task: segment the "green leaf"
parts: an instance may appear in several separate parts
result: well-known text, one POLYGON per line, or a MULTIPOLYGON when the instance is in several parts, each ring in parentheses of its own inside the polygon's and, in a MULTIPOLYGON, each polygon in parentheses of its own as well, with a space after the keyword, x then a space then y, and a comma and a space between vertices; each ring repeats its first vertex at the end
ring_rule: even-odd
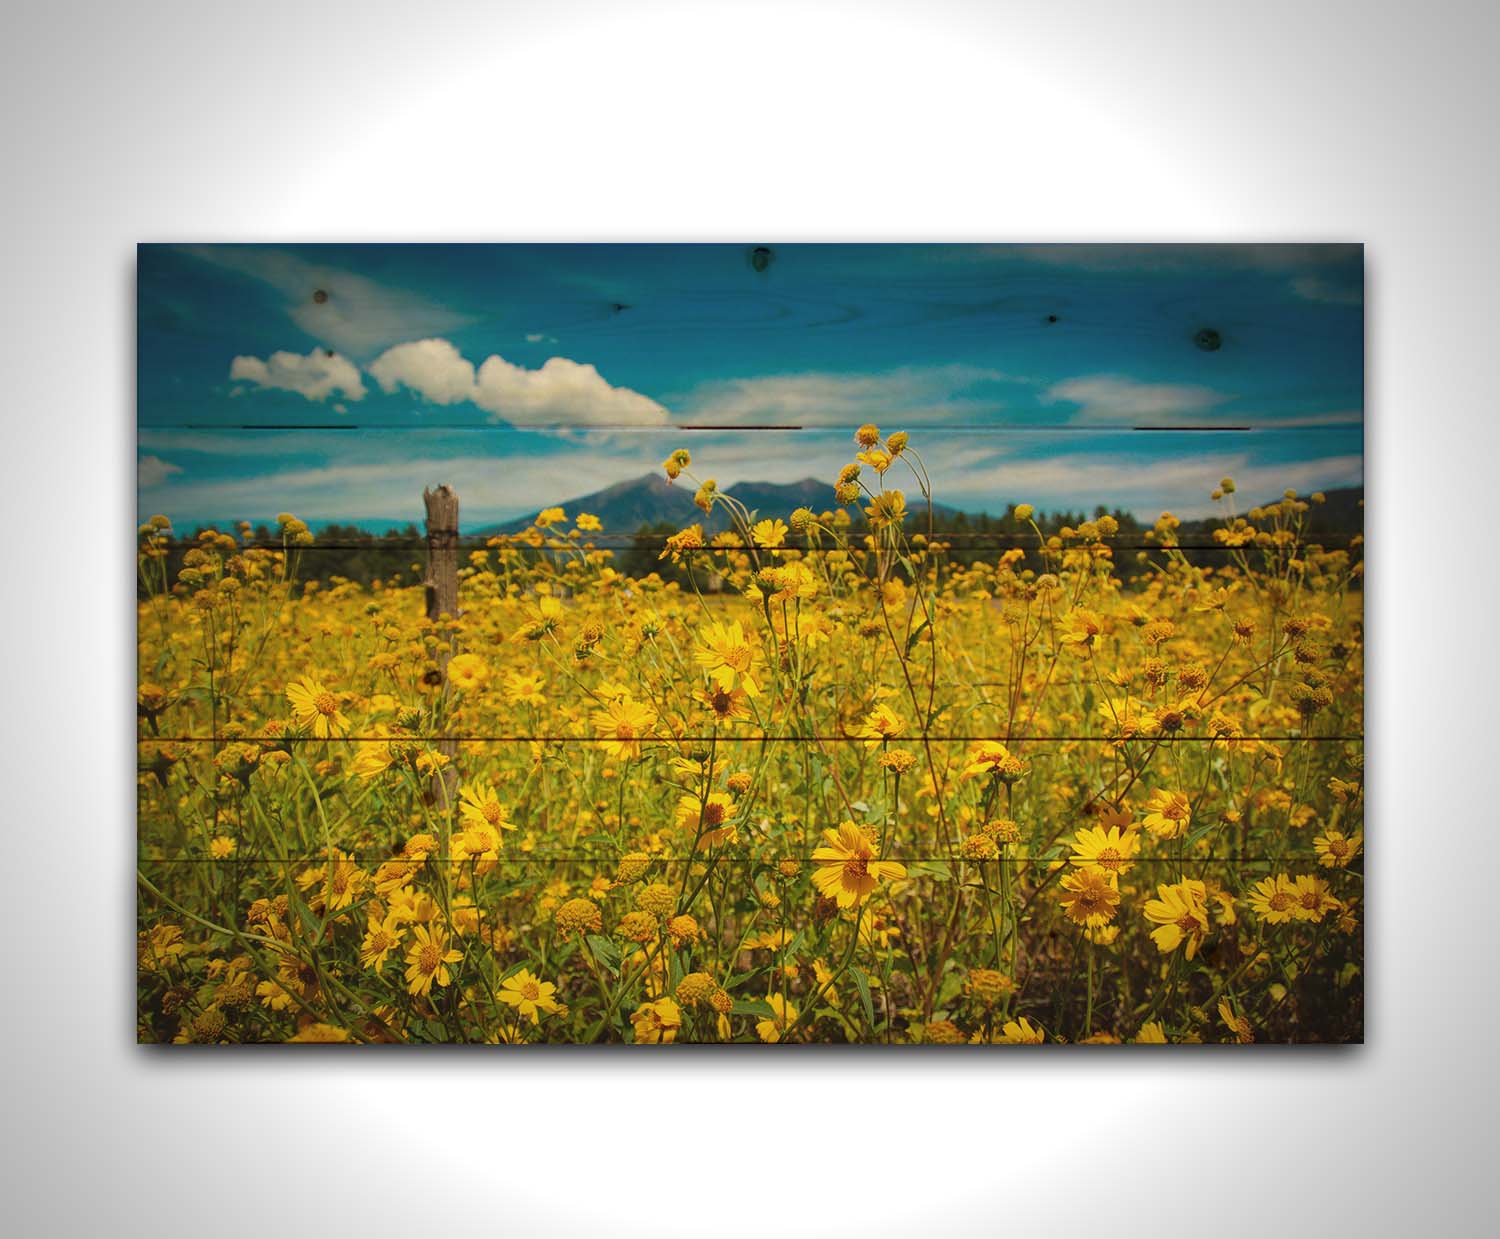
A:
POLYGON ((760 1018, 775 1018, 775 1013, 767 1001, 759 999, 742 999, 735 1001, 731 1009, 731 1014, 756 1016, 760 1018))
POLYGON ((851 965, 849 971, 854 980, 867 1023, 873 1027, 875 1021, 873 1005, 870 989, 869 980, 864 971, 858 965, 851 965))
POLYGON ((609 939, 596 935, 587 935, 587 942, 596 960, 607 968, 610 972, 618 974, 622 956, 618 947, 609 939))
POLYGON ((1185 841, 1186 847, 1191 847, 1216 829, 1222 824, 1218 821, 1210 821, 1201 825, 1189 833, 1185 841))
POLYGON ((914 647, 923 631, 931 625, 931 617, 929 613, 924 619, 910 634, 907 639, 905 653, 909 658, 912 653, 914 647))
POLYGON ((292 894, 290 901, 294 905, 301 920, 315 942, 321 937, 323 925, 303 900, 292 894))

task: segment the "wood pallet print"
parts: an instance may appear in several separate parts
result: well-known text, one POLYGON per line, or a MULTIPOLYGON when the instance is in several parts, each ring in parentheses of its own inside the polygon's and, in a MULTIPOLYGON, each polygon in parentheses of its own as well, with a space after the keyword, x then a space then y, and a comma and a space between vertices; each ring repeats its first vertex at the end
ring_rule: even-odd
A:
POLYGON ((608 245, 148 245, 138 256, 138 1040, 151 1043, 836 1044, 923 1046, 1346 1042, 1363 1040, 1363 255, 1359 246, 612 244, 608 245))

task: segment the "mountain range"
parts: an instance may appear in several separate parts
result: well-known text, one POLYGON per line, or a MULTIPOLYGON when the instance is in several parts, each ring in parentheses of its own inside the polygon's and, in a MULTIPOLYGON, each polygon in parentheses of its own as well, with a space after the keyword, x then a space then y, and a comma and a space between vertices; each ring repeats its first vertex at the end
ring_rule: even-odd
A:
MULTIPOLYGON (((700 522, 708 534, 719 532, 731 526, 726 510, 718 504, 707 518, 692 502, 696 489, 689 483, 670 483, 662 473, 649 473, 561 503, 570 520, 583 511, 598 517, 607 533, 633 533, 642 526, 667 522, 678 528, 700 522)), ((784 518, 798 506, 820 511, 836 506, 831 483, 810 477, 793 483, 742 482, 723 490, 762 517, 784 518)), ((531 514, 473 531, 480 536, 520 532, 532 524, 538 513, 531 514)), ((933 512, 939 516, 956 514, 956 509, 936 503, 933 512)))
MULTIPOLYGON (((671 483, 660 473, 649 473, 561 503, 570 521, 583 511, 598 517, 606 533, 634 533, 644 525, 669 524, 678 529, 699 522, 709 534, 720 532, 731 525, 726 510, 718 504, 707 518, 693 503, 695 488, 689 483, 671 483)), ((743 482, 724 490, 760 517, 785 517, 798 506, 820 511, 834 507, 833 489, 830 482, 809 477, 793 483, 743 482)), ((1313 506, 1307 517, 1308 534, 1351 534, 1363 531, 1363 487, 1327 490, 1325 504, 1313 506)), ((464 533, 479 536, 521 532, 533 523, 538 513, 534 513, 464 533)), ((1218 523, 1218 518, 1182 521, 1181 533, 1204 532, 1218 523)), ((933 504, 934 515, 941 519, 958 515, 960 510, 943 504, 933 504)), ((1236 510, 1243 513, 1250 505, 1237 503, 1236 510)), ((1009 510, 1006 504, 994 516, 1009 510)))

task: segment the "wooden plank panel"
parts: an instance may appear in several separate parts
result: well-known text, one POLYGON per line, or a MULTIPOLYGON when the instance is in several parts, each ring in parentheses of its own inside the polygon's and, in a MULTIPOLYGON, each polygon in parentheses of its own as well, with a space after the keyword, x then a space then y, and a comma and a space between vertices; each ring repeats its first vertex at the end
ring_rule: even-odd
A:
MULTIPOLYGON (((962 531, 973 536, 980 514, 998 519, 982 531, 1016 537, 1029 529, 1005 522, 1016 503, 1030 503, 1043 517, 1061 512, 1080 520, 1102 508, 1124 521, 1127 541, 1136 523, 1148 526, 1166 509, 1188 523, 1221 520, 1280 500, 1284 490, 1338 492, 1339 508, 1307 512, 1306 525, 1322 536, 1362 532, 1363 430, 1356 424, 1270 430, 1154 431, 1098 427, 1015 429, 932 427, 917 431, 883 477, 854 439, 853 428, 783 431, 640 429, 624 432, 577 430, 562 436, 501 427, 443 430, 375 428, 355 432, 144 429, 140 449, 154 460, 152 484, 140 488, 140 519, 162 512, 182 535, 208 523, 232 531, 242 519, 274 529, 276 514, 289 510, 316 527, 357 524, 372 532, 406 528, 414 541, 423 522, 422 490, 443 481, 453 484, 461 496, 461 533, 470 537, 521 531, 545 507, 561 506, 569 519, 585 511, 599 519, 601 535, 634 535, 645 522, 680 527, 699 521, 711 532, 731 527, 727 504, 707 515, 693 505, 698 486, 710 481, 762 516, 783 519, 799 506, 820 512, 840 506, 833 489, 844 466, 858 465, 862 485, 848 507, 856 519, 882 484, 904 491, 910 528, 925 530, 924 484, 940 517, 967 514, 962 531), (662 467, 667 457, 683 448, 692 462, 673 484, 662 467), (1226 475, 1235 479, 1236 494, 1213 499, 1226 475)), ((876 453, 899 427, 888 424, 876 453)))
MULTIPOLYGON (((328 865, 209 861, 155 862, 141 866, 138 918, 138 1039, 193 1044, 335 1040, 382 1043, 766 1042, 931 1044, 1150 1039, 1152 1025, 1175 1041, 1237 1039, 1230 1018, 1272 1019, 1314 1041, 1329 1027, 1359 1027, 1360 987, 1304 975, 1282 981, 1279 944, 1317 935, 1321 955, 1337 962, 1359 957, 1359 939, 1345 911, 1329 907, 1314 922, 1268 924, 1250 905, 1277 867, 1205 862, 1181 866, 1207 894, 1207 921, 1193 937, 1193 972, 1237 978, 1224 1006, 1183 1023, 1155 997, 1160 978, 1137 962, 1155 958, 1159 925, 1144 913, 1179 867, 1140 861, 1119 879, 1117 921, 1092 941, 1065 914, 1058 870, 977 862, 914 862, 881 886, 899 891, 899 904, 868 908, 852 952, 844 946, 849 923, 796 897, 806 879, 784 868, 721 859, 694 868, 654 859, 631 881, 617 882, 612 868, 506 858, 479 866, 461 891, 453 867, 424 860, 413 887, 378 893, 382 867, 339 860, 332 881, 328 865), (239 913, 239 925, 182 927, 181 903, 203 886, 239 913), (910 908, 937 902, 952 921, 913 919, 910 908), (452 881, 446 916, 424 889, 452 881), (529 980, 544 1002, 533 1016, 519 1001, 529 980), (538 933, 552 943, 542 963, 527 945, 538 933), (423 972, 424 949, 438 946, 441 968, 423 972), (1022 917, 1024 951, 1012 950, 1016 914, 1022 917), (1075 984, 1090 973, 1087 1010, 1075 984), (1006 920, 994 913, 1001 898, 1011 900, 1006 920), (1276 995, 1263 1006, 1257 992, 1269 984, 1276 995), (636 987, 622 998, 622 976, 636 987)), ((1301 873, 1318 900, 1330 901, 1326 879, 1301 873)))
MULTIPOLYGON (((142 253, 142 370, 160 365, 238 393, 232 420, 245 425, 478 425, 495 422, 557 428, 585 425, 758 425, 840 427, 868 420, 917 425, 1277 425, 1361 418, 1363 256, 1359 247, 735 246, 425 246, 420 264, 396 247, 340 247, 339 256, 408 282, 445 279, 463 290, 454 306, 440 309, 400 286, 378 291, 322 261, 261 247, 144 247, 142 253), (298 330, 251 346, 233 314, 201 291, 231 277, 247 302, 274 292, 298 330), (764 269, 756 269, 756 249, 770 253, 764 269)), ((175 387, 147 380, 140 411, 141 425, 223 424, 175 387)))
MULTIPOLYGON (((996 856, 1021 864, 1067 855, 1077 832, 1112 823, 1137 833, 1142 863, 1221 861, 1263 866, 1288 847, 1307 845, 1328 826, 1350 834, 1361 828, 1362 737, 1315 731, 1268 737, 1153 734, 1118 743, 1095 738, 951 738, 903 736, 878 747, 848 736, 765 739, 643 736, 638 756, 621 755, 609 737, 460 740, 451 759, 456 771, 454 802, 460 826, 494 796, 506 824, 493 851, 534 862, 612 868, 622 855, 641 848, 666 861, 713 855, 772 864, 782 858, 809 860, 829 827, 850 818, 878 827, 883 856, 904 861, 957 861, 967 857, 966 840, 1008 819, 996 856), (1154 818, 1168 793, 1181 793, 1184 817, 1154 818), (892 752, 911 755, 898 782, 888 763, 892 752), (703 809, 704 780, 716 791, 703 809)), ((139 807, 143 860, 213 859, 314 864, 330 840, 368 867, 397 854, 412 834, 430 830, 445 841, 443 805, 433 801, 427 763, 442 751, 435 738, 144 740, 139 744, 139 807)))

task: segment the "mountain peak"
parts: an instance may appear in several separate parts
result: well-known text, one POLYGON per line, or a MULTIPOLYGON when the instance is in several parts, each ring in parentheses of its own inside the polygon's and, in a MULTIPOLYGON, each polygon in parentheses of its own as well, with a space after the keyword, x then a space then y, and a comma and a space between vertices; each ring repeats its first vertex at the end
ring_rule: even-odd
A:
MULTIPOLYGON (((550 506, 561 506, 570 517, 584 511, 597 516, 608 533, 634 533, 642 526, 668 522, 680 528, 698 521, 710 533, 729 527, 728 515, 719 507, 707 518, 692 502, 697 489, 690 483, 669 481, 661 472, 650 472, 550 506)), ((798 506, 831 507, 834 501, 832 484, 809 476, 793 483, 740 482, 723 490, 759 515, 784 517, 798 506)), ((519 532, 534 522, 535 513, 474 531, 478 535, 519 532)))
MULTIPOLYGON (((631 536, 643 527, 667 524, 679 529, 698 522, 711 535, 732 526, 727 511, 718 504, 707 518, 692 502, 697 488, 689 481, 670 482, 662 472, 649 472, 558 503, 571 519, 584 511, 598 517, 606 533, 631 536)), ((789 483, 754 481, 736 483, 723 490, 760 518, 785 518, 797 507, 807 507, 818 512, 836 506, 832 483, 813 477, 789 483)), ((1309 534, 1360 532, 1363 528, 1363 487, 1327 489, 1325 503, 1313 506, 1306 519, 1309 534)), ((517 533, 533 524, 535 513, 466 532, 477 536, 517 533)), ((1217 513, 1211 517, 1185 520, 1182 530, 1200 532, 1212 527, 1227 514, 1217 513)), ((960 509, 934 502, 933 514, 941 519, 959 515, 960 509)), ((1003 516, 1009 506, 1002 503, 988 510, 1003 516)), ((963 510, 971 517, 978 515, 974 509, 963 510)))

